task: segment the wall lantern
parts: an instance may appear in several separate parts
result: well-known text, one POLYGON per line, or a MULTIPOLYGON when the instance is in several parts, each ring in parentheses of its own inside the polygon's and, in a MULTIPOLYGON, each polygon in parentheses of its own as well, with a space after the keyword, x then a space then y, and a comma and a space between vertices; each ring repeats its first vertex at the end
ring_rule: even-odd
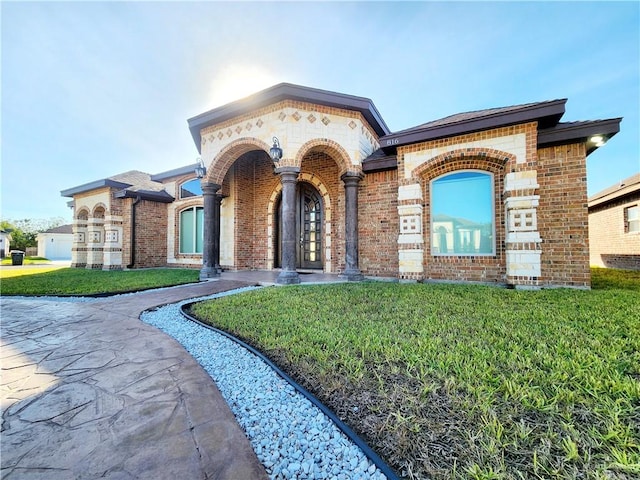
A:
POLYGON ((269 153, 274 163, 277 163, 281 159, 283 154, 283 150, 280 147, 279 141, 278 141, 277 137, 273 136, 273 145, 270 150, 269 153))
POLYGON ((206 168, 201 158, 199 156, 198 158, 198 164, 195 168, 195 173, 198 179, 202 179, 206 174, 206 168))

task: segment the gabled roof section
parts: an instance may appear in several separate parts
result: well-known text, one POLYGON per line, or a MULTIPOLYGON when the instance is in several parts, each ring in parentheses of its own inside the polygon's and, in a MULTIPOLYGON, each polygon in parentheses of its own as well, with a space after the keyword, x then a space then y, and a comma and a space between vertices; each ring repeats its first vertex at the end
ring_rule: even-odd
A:
POLYGON ((590 208, 608 203, 614 201, 632 194, 640 193, 640 173, 637 173, 619 182, 619 183, 605 189, 588 198, 588 207, 590 208))
POLYGON ((537 121, 540 128, 548 128, 557 124, 565 112, 566 99, 555 100, 497 108, 493 108, 456 114, 384 136, 380 140, 381 147, 386 150, 409 144, 492 129, 526 122, 537 121))
POLYGON ((162 184, 152 180, 150 174, 136 170, 132 170, 106 178, 61 191, 61 195, 67 197, 72 197, 77 194, 87 192, 106 187, 120 189, 126 189, 130 188, 137 189, 142 189, 152 191, 160 191, 165 188, 162 184))
POLYGON ((286 83, 280 83, 243 99, 235 101, 188 119, 189 128, 199 153, 201 148, 201 138, 200 131, 204 128, 250 112, 257 109, 285 100, 291 100, 350 110, 359 111, 379 136, 388 135, 390 131, 372 101, 367 98, 354 96, 286 83))
POLYGON ((71 224, 67 224, 63 225, 51 228, 40 233, 66 234, 72 234, 73 232, 73 225, 71 224))

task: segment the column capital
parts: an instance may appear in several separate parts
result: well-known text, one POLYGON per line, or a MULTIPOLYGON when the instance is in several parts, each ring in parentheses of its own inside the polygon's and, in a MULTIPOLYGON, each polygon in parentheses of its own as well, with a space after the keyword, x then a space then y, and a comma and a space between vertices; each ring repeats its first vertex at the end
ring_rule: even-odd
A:
POLYGON ((348 171, 341 175, 340 179, 346 184, 348 183, 355 184, 359 183, 365 176, 362 172, 358 172, 348 171))
POLYGON ((203 191, 203 195, 212 195, 216 194, 217 191, 221 189, 221 185, 219 184, 208 182, 203 182, 205 181, 201 182, 201 186, 203 191))
POLYGON ((282 176, 286 174, 292 175, 295 174, 296 176, 300 173, 300 169, 299 167, 289 166, 280 166, 282 167, 277 167, 273 170, 276 175, 280 175, 282 176))

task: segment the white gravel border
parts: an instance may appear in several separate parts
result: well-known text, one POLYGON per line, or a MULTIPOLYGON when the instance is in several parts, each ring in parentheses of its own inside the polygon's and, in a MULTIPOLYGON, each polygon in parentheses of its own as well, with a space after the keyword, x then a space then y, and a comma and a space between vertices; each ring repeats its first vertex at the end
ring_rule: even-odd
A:
POLYGON ((185 304, 253 290, 261 287, 247 287, 213 295, 191 299, 145 312, 141 315, 141 320, 160 329, 178 341, 203 367, 215 382, 250 441, 254 450, 271 479, 332 479, 345 480, 384 479, 388 478, 366 456, 326 415, 276 373, 258 357, 230 339, 184 318, 180 312, 180 307, 185 304))

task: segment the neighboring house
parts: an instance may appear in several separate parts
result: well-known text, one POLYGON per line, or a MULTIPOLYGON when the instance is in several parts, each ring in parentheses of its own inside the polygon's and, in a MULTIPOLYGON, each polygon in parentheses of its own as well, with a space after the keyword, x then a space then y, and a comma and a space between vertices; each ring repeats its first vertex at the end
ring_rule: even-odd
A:
POLYGON ((9 256, 10 250, 10 242, 12 241, 11 234, 4 230, 0 230, 0 258, 3 258, 9 256))
POLYGON ((515 287, 568 286, 586 288, 590 286, 586 176, 586 156, 618 132, 621 119, 562 123, 566 100, 555 100, 458 114, 392 133, 370 99, 282 83, 246 98, 206 112, 188 120, 189 129, 206 168, 199 168, 202 179, 196 178, 197 163, 152 175, 135 170, 60 192, 74 201, 74 267, 110 269, 181 265, 200 269, 200 278, 216 278, 222 270, 279 270, 278 283, 298 283, 301 270, 336 273, 351 281, 367 276, 394 277, 402 281, 440 280, 497 283, 515 287))
POLYGON ((72 256, 73 238, 73 225, 69 224, 56 227, 37 234, 37 255, 51 260, 71 260, 72 256))
POLYGON ((640 172, 590 197, 588 202, 589 220, 590 264, 596 266, 636 270, 640 270, 640 172))

